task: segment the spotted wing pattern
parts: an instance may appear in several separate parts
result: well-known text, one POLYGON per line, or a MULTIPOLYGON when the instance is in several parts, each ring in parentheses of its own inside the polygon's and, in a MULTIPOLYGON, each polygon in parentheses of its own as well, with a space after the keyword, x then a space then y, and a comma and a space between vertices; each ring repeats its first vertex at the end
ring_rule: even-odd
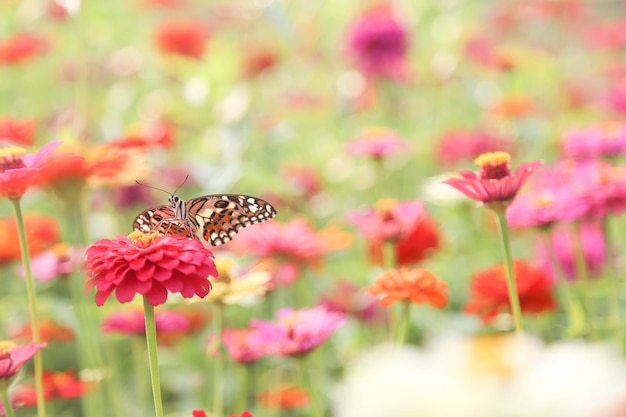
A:
POLYGON ((200 233, 201 238, 215 246, 223 244, 231 240, 243 228, 269 220, 277 214, 275 208, 265 201, 254 197, 243 195, 223 194, 225 195, 210 195, 192 199, 187 202, 187 210, 189 221, 196 226, 200 233))
POLYGON ((135 219, 133 225, 133 229, 137 231, 150 232, 157 229, 164 234, 177 234, 189 238, 196 238, 196 230, 189 226, 188 222, 184 222, 174 219, 175 215, 174 207, 166 205, 151 208, 139 214, 135 219))
POLYGON ((185 211, 182 215, 183 219, 176 219, 174 207, 168 206, 157 206, 140 213, 134 221, 133 226, 134 230, 148 232, 156 229, 165 234, 178 234, 190 238, 197 238, 197 230, 202 239, 215 247, 230 241, 243 228, 269 220, 277 214, 274 207, 265 201, 257 198, 243 195, 225 194, 203 196, 188 200, 185 204, 185 211))

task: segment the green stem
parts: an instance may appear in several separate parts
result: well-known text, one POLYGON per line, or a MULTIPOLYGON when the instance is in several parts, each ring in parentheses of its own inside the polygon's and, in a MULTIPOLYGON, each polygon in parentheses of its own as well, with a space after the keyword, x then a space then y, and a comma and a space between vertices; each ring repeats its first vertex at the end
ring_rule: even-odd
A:
POLYGON ((514 323, 515 330, 517 334, 521 334, 523 331, 523 326, 521 306, 514 276, 512 258, 506 216, 506 210, 503 208, 494 210, 498 218, 499 229, 500 233, 502 250, 505 260, 507 272, 507 283, 509 296, 509 300, 514 323))
POLYGON ((151 381, 156 417, 163 417, 163 409, 160 386, 160 381, 158 363, 157 346, 156 327, 154 311, 154 307, 150 304, 144 295, 143 301, 145 320, 147 346, 151 381))
POLYGON ((399 322, 398 331, 397 341, 400 345, 405 343, 408 332, 410 321, 411 302, 408 300, 404 300, 402 303, 402 309, 400 318, 399 322))
POLYGON ((383 256, 382 265, 384 270, 388 271, 392 269, 396 266, 396 243, 394 242, 386 241, 382 243, 383 249, 383 256))
POLYGON ((211 417, 222 417, 223 409, 223 399, 224 395, 223 382, 223 369, 224 365, 223 360, 223 355, 221 349, 222 341, 222 334, 224 315, 224 305, 220 303, 215 303, 214 314, 213 320, 214 324, 214 336, 215 334, 213 357, 213 413, 211 417))
POLYGON ((251 371, 250 367, 254 365, 247 362, 237 363, 238 372, 240 376, 239 377, 236 400, 235 406, 235 410, 239 412, 247 408, 248 397, 249 398, 248 394, 250 390, 250 375, 251 371))
POLYGON ((310 403, 310 417, 323 417, 324 415, 322 407, 317 396, 317 392, 316 387, 320 387, 324 385, 314 383, 313 379, 313 370, 316 367, 309 366, 307 370, 307 358, 310 362, 311 352, 306 355, 298 358, 298 362, 300 370, 300 374, 304 385, 309 395, 310 403))
POLYGON ((8 387, 5 389, 0 390, 0 395, 3 403, 6 416, 7 417, 14 417, 14 414, 10 400, 8 392, 8 387))
MULTIPOLYGON (((24 221, 19 199, 11 199, 15 211, 19 234, 19 241, 21 250, 22 260, 25 272, 31 322, 33 343, 38 345, 41 341, 38 311, 35 287, 30 264, 30 259, 24 221)), ((33 356, 35 379, 35 384, 37 404, 37 417, 46 417, 45 401, 43 393, 43 364, 41 351, 39 351, 33 356)))
POLYGON ((615 254, 613 250, 610 227, 609 226, 609 219, 608 217, 603 220, 603 225, 607 258, 606 262, 608 262, 610 274, 606 274, 606 267, 605 270, 605 275, 608 279, 610 288, 609 299, 611 322, 611 326, 615 332, 614 336, 621 349, 623 349, 622 345, 624 340, 622 327, 623 325, 621 311, 621 281, 618 273, 615 254))
POLYGON ((578 279, 578 285, 576 286, 588 318, 588 322, 591 339, 596 339, 597 327, 593 321, 593 308, 592 301, 589 296, 590 284, 589 269, 588 271, 587 263, 582 245, 580 222, 576 222, 573 231, 574 236, 573 241, 573 252, 576 271, 578 279))

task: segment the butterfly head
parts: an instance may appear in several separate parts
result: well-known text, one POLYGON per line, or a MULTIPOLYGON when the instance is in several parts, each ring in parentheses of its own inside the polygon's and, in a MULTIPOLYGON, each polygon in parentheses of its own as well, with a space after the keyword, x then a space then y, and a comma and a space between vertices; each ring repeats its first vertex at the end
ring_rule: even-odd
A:
POLYGON ((169 201, 172 207, 175 208, 180 204, 182 200, 181 199, 178 195, 172 195, 169 197, 169 201))

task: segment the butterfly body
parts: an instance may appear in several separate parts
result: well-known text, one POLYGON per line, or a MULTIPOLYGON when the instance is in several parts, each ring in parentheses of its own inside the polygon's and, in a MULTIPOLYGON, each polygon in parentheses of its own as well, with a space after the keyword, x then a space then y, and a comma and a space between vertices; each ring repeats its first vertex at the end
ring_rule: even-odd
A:
POLYGON ((243 228, 269 220, 276 215, 276 210, 272 205, 263 200, 251 196, 232 194, 218 194, 198 197, 187 201, 183 200, 177 195, 172 195, 169 199, 170 204, 151 208, 141 213, 134 219, 133 226, 134 230, 148 232, 156 229, 165 234, 178 234, 190 238, 196 238, 199 232, 200 238, 214 246, 218 246, 229 241, 243 228))

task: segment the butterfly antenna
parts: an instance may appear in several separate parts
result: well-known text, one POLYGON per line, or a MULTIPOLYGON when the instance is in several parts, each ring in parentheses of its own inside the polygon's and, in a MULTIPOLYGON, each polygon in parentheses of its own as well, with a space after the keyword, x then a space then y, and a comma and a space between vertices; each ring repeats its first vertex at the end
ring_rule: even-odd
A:
POLYGON ((136 183, 139 185, 149 188, 164 192, 169 195, 171 196, 172 194, 169 192, 165 190, 152 186, 139 182, 141 181, 136 180, 136 183))
POLYGON ((173 194, 175 195, 178 190, 185 184, 189 177, 188 173, 185 178, 181 184, 176 188, 173 194))

